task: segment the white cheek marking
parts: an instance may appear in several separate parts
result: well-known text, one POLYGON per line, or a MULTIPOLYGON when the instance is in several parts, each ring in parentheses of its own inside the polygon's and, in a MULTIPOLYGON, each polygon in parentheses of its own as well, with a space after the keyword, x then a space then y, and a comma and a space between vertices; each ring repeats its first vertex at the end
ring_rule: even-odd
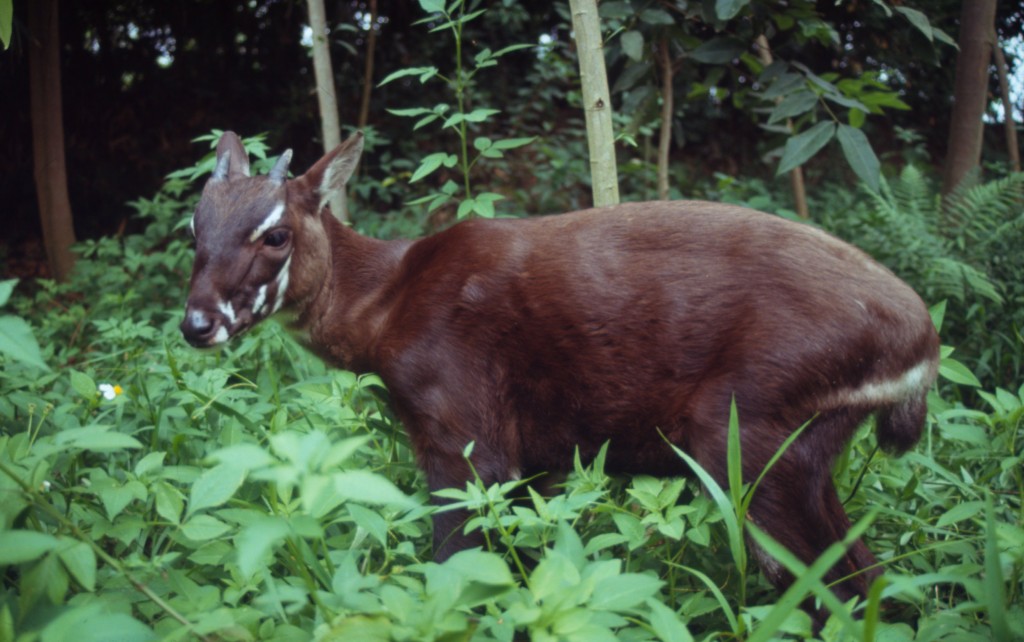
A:
POLYGON ((192 237, 195 238, 195 215, 193 214, 190 220, 189 225, 192 237))
POLYGON ((222 325, 217 331, 214 336, 210 344, 213 345, 224 343, 229 339, 229 334, 227 329, 222 325))
POLYGON ((233 306, 230 302, 221 302, 217 304, 220 311, 226 318, 230 326, 235 326, 237 319, 233 306))
POLYGON ((288 284, 291 256, 289 256, 277 277, 277 286, 276 299, 271 313, 277 312, 283 305, 288 284))
POLYGON ((258 315, 260 314, 266 302, 266 297, 268 285, 265 284, 259 288, 258 292, 253 304, 253 314, 258 315))
POLYGON ((277 204, 264 221, 254 230, 250 236, 250 242, 254 242, 265 232, 282 219, 285 209, 285 204, 282 202, 277 204))

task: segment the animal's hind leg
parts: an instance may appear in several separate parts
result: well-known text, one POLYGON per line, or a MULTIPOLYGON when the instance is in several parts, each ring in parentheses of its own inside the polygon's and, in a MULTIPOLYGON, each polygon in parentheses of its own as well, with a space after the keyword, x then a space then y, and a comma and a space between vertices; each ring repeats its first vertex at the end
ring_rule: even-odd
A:
MULTIPOLYGON (((850 527, 850 522, 840 502, 830 476, 830 462, 803 461, 792 453, 788 453, 779 460, 754 492, 749 515, 751 520, 789 550, 806 565, 811 565, 829 546, 845 537, 850 527)), ((880 573, 877 569, 863 570, 877 563, 875 558, 859 538, 838 562, 829 570, 824 579, 825 583, 835 583, 831 588, 843 602, 857 595, 864 599, 871 580, 880 573)), ((753 551, 767 577, 782 591, 789 586, 794 579, 778 562, 754 545, 753 551)))

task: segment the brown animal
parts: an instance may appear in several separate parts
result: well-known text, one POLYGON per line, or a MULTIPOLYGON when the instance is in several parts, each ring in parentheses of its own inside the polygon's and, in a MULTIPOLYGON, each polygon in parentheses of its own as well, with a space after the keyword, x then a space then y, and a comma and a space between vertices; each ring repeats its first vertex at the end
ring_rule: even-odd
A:
MULTIPOLYGON (((737 206, 693 201, 639 203, 523 220, 470 220, 418 241, 382 241, 366 238, 338 222, 324 206, 351 176, 363 147, 357 133, 295 180, 286 180, 289 150, 267 177, 250 177, 247 156, 236 134, 226 132, 218 143, 216 167, 193 217, 197 251, 182 333, 195 346, 217 346, 281 309, 292 309, 311 349, 335 367, 380 373, 411 439, 432 491, 463 484, 472 477, 461 453, 473 441, 472 464, 486 484, 571 467, 575 449, 590 458, 608 441, 608 471, 678 476, 689 472, 658 431, 726 485, 726 439, 730 400, 738 403, 745 480, 753 481, 786 438, 806 421, 814 420, 764 478, 751 504, 751 519, 808 564, 846 533, 850 524, 831 481, 830 467, 857 427, 869 414, 876 414, 878 443, 899 454, 918 441, 926 413, 926 394, 936 375, 939 342, 926 307, 912 289, 857 249, 813 228, 737 206)), ((830 582, 856 573, 833 588, 842 599, 865 595, 877 561, 860 540, 826 576, 830 582)), ((465 515, 452 510, 435 515, 435 557, 439 560, 480 541, 460 528, 465 515)), ((777 563, 761 554, 762 570, 780 587, 792 580, 777 563)))

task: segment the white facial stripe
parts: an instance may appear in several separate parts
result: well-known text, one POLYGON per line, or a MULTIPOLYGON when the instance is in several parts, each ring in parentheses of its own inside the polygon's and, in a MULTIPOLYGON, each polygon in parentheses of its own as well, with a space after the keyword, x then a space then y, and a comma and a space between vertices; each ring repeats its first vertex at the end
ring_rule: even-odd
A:
POLYGON ((291 257, 290 254, 281 270, 278 274, 276 280, 276 297, 274 305, 270 314, 276 313, 283 305, 289 279, 289 273, 291 257))
POLYGON ((229 326, 235 326, 237 319, 233 306, 230 302, 218 302, 218 308, 225 317, 229 326))
POLYGON ((190 220, 189 226, 193 239, 195 236, 195 215, 193 214, 190 220))
POLYGON ((259 288, 258 292, 253 304, 253 315, 259 316, 266 302, 266 298, 268 286, 269 285, 265 284, 259 288))
POLYGON ((214 336, 210 344, 213 345, 224 343, 229 339, 229 333, 227 329, 222 325, 217 331, 214 336))
POLYGON ((250 237, 250 242, 254 242, 265 232, 278 223, 282 219, 285 209, 285 204, 282 202, 277 204, 266 218, 253 232, 250 237))

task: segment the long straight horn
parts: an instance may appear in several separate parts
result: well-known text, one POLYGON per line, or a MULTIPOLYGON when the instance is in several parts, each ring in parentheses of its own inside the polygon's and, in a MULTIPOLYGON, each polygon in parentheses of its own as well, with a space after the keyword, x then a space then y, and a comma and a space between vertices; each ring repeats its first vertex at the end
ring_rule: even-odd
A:
POLYGON ((288 148, 280 157, 275 165, 269 173, 269 178, 273 183, 282 184, 287 177, 289 163, 292 157, 292 150, 288 148))
POLYGON ((210 180, 215 181, 221 181, 227 178, 230 161, 230 150, 226 150, 217 158, 217 163, 210 180))

